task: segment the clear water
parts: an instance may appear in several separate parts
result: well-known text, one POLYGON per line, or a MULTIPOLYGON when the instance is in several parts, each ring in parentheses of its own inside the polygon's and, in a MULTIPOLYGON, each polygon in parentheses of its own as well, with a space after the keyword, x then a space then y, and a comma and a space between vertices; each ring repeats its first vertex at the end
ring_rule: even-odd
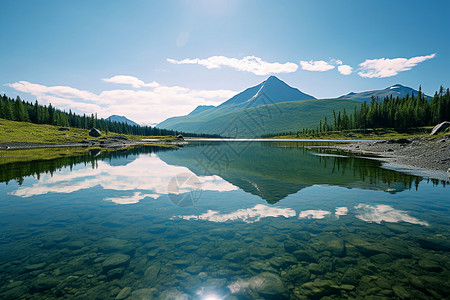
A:
POLYGON ((442 299, 450 296, 450 200, 446 181, 430 180, 382 168, 378 161, 307 150, 308 142, 196 142, 177 150, 143 146, 125 151, 105 152, 93 151, 88 155, 0 166, 0 299, 320 299, 355 298, 442 299))

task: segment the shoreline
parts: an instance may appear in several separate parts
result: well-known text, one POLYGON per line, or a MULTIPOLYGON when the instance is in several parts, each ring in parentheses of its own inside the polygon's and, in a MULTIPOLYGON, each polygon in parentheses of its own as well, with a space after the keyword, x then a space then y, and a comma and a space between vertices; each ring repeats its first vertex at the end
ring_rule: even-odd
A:
MULTIPOLYGON (((318 148, 341 151, 358 155, 364 157, 379 160, 386 163, 388 168, 392 167, 397 169, 412 168, 410 169, 418 168, 433 171, 446 172, 450 171, 450 134, 445 134, 447 135, 436 137, 429 136, 425 137, 420 137, 367 141, 350 141, 348 143, 331 146, 310 146, 311 149, 318 148)), ((0 142, 0 150, 16 150, 46 148, 81 147, 96 147, 112 149, 118 149, 131 146, 149 144, 162 146, 167 145, 181 146, 189 141, 168 141, 153 139, 139 141, 131 140, 122 136, 114 136, 112 137, 106 137, 94 140, 84 140, 80 142, 54 143, 8 142, 0 142)))
POLYGON ((45 143, 23 142, 0 142, 0 150, 21 150, 28 149, 51 148, 78 147, 90 148, 94 147, 98 147, 108 149, 118 149, 131 146, 142 145, 149 145, 149 144, 157 146, 157 145, 166 146, 170 145, 177 146, 181 146, 186 143, 183 141, 165 141, 159 140, 151 141, 137 141, 121 138, 108 137, 104 139, 94 140, 84 140, 80 142, 52 143, 45 143))
POLYGON ((417 137, 406 139, 396 139, 367 142, 359 142, 332 146, 320 147, 327 149, 338 150, 362 156, 371 156, 370 158, 379 160, 385 162, 387 166, 394 169, 407 167, 412 170, 417 168, 441 172, 450 172, 450 134, 439 137, 417 137))

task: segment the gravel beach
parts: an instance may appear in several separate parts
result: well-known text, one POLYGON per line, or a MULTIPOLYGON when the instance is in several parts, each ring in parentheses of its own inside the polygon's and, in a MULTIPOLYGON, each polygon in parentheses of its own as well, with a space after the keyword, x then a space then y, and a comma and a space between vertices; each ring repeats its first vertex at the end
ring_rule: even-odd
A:
POLYGON ((449 171, 450 165, 450 134, 439 137, 418 137, 406 139, 397 139, 377 141, 367 142, 359 142, 334 146, 326 148, 336 149, 351 153, 369 156, 375 156, 386 162, 391 163, 419 168, 441 171, 449 171))

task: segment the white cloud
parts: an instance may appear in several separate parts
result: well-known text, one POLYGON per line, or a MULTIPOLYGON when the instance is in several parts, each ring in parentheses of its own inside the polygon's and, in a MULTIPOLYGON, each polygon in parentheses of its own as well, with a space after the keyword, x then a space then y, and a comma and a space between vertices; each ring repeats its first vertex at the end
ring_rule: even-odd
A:
POLYGON ((312 71, 319 71, 321 72, 330 70, 335 68, 335 66, 327 62, 320 60, 321 61, 316 61, 310 60, 312 61, 300 61, 300 64, 303 70, 312 71))
POLYGON ((119 75, 103 80, 108 82, 120 84, 128 84, 136 88, 146 87, 146 89, 135 90, 131 89, 123 89, 105 90, 98 94, 66 86, 48 86, 22 81, 11 83, 6 85, 18 91, 28 93, 36 97, 40 103, 46 105, 50 104, 61 109, 76 111, 81 114, 85 113, 89 114, 97 112, 99 117, 105 118, 113 114, 124 115, 135 122, 160 122, 169 117, 176 115, 185 115, 199 105, 217 105, 235 95, 236 91, 226 90, 198 90, 177 86, 165 86, 155 82, 146 83, 136 77, 119 75))
POLYGON ((342 65, 343 63, 341 60, 337 59, 332 59, 331 58, 330 63, 337 65, 342 65))
POLYGON ((434 58, 436 54, 429 54, 431 55, 413 57, 408 59, 406 58, 396 58, 392 59, 384 58, 377 59, 367 60, 360 64, 359 65, 361 71, 357 73, 362 77, 371 78, 381 78, 395 76, 400 72, 410 70, 418 64, 418 63, 434 58))
POLYGON ((150 83, 145 83, 141 80, 136 77, 132 76, 124 75, 117 75, 110 78, 106 78, 102 79, 103 81, 111 83, 120 84, 126 84, 131 85, 135 88, 148 87, 152 87, 152 88, 160 86, 158 85, 160 84, 154 81, 150 83))
POLYGON ((204 220, 212 222, 219 222, 234 221, 239 220, 247 223, 251 223, 259 221, 263 218, 270 217, 283 217, 287 218, 296 216, 295 210, 288 208, 282 208, 272 207, 265 205, 261 204, 257 204, 252 208, 243 209, 239 209, 233 212, 229 213, 221 214, 220 212, 209 210, 205 213, 198 215, 185 215, 173 216, 172 219, 180 218, 187 220, 204 220))
POLYGON ((422 225, 426 226, 430 225, 426 222, 410 216, 405 211, 397 210, 392 207, 388 205, 375 205, 373 206, 365 204, 360 204, 354 207, 359 214, 355 216, 362 220, 370 223, 374 222, 379 224, 383 221, 396 223, 397 222, 404 222, 422 225))
POLYGON ((298 69, 298 65, 294 63, 289 62, 285 63, 271 63, 264 61, 260 58, 255 56, 247 56, 241 59, 225 57, 226 56, 214 56, 204 59, 194 58, 196 59, 182 59, 184 60, 167 59, 167 61, 173 64, 198 64, 204 66, 209 69, 218 69, 224 66, 233 68, 237 70, 242 71, 250 72, 256 75, 264 75, 282 73, 290 73, 294 72, 298 69))
POLYGON ((338 71, 343 75, 350 75, 352 72, 353 68, 348 65, 342 65, 338 66, 338 71))

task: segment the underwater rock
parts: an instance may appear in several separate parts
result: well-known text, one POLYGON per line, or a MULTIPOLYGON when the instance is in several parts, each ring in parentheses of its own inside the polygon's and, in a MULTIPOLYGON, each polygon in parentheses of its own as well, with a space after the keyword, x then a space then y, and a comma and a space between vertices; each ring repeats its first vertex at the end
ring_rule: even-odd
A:
POLYGON ((433 238, 429 238, 427 239, 418 239, 417 241, 422 248, 430 250, 441 251, 450 251, 450 243, 448 240, 444 239, 433 238))
POLYGON ((297 260, 291 255, 286 254, 282 256, 280 256, 272 257, 269 261, 272 267, 279 269, 280 268, 285 268, 291 265, 293 265, 297 264, 297 260))
POLYGON ((344 274, 341 279, 342 284, 346 284, 357 285, 362 275, 363 274, 359 271, 353 268, 349 268, 344 274))
POLYGON ((222 257, 227 260, 232 261, 240 262, 245 259, 248 258, 249 254, 247 250, 241 250, 237 251, 229 252, 222 257))
POLYGON ((419 261, 418 264, 422 269, 433 272, 440 272, 443 270, 438 263, 432 260, 424 259, 423 259, 419 261))
POLYGON ((25 266, 25 270, 29 271, 33 271, 35 270, 42 269, 45 265, 46 267, 46 262, 43 262, 35 264, 30 264, 25 266))
POLYGON ((254 261, 249 264, 249 266, 250 268, 255 271, 258 272, 266 271, 271 272, 275 271, 270 265, 268 262, 262 261, 254 261))
POLYGON ((300 249, 301 248, 299 242, 294 240, 286 240, 283 244, 286 252, 291 253, 295 251, 300 249))
POLYGON ((391 263, 394 259, 393 257, 384 253, 380 253, 382 254, 378 254, 374 255, 370 258, 374 263, 379 264, 384 264, 391 263))
POLYGON ((131 291, 131 287, 124 287, 117 295, 115 299, 116 300, 121 300, 126 298, 130 295, 131 291))
POLYGON ((408 233, 408 231, 404 226, 397 224, 386 223, 385 226, 394 233, 399 234, 403 234, 408 233))
POLYGON ((340 286, 340 290, 341 289, 348 291, 351 291, 355 289, 355 286, 347 284, 344 284, 340 286))
POLYGON ((258 247, 254 248, 256 247, 250 249, 250 255, 253 256, 264 258, 267 258, 274 255, 273 250, 266 248, 258 247))
POLYGON ((315 253, 311 251, 299 250, 293 252, 294 257, 299 261, 312 262, 317 262, 317 258, 315 253))
POLYGON ((104 270, 108 270, 119 267, 119 266, 123 265, 129 261, 130 260, 130 256, 129 255, 121 254, 115 254, 110 256, 102 263, 102 267, 104 270))
POLYGON ((292 281, 296 283, 296 285, 307 282, 310 278, 311 275, 309 270, 304 267, 300 265, 298 265, 286 271, 286 276, 292 281))
POLYGON ((188 260, 184 260, 181 259, 177 260, 171 261, 173 262, 171 263, 177 267, 181 267, 179 268, 185 267, 190 265, 190 261, 188 260))
POLYGON ((249 295, 254 295, 255 292, 264 298, 271 298, 276 296, 278 299, 283 298, 283 294, 286 292, 286 288, 278 275, 268 272, 264 272, 248 279, 240 279, 234 282, 228 286, 229 290, 234 294, 249 295))
POLYGON ((130 299, 135 300, 148 300, 155 299, 155 296, 157 293, 158 292, 156 288, 142 288, 144 289, 139 289, 132 292, 131 295, 130 299))
POLYGON ((124 267, 119 267, 121 268, 115 268, 108 271, 106 275, 107 276, 109 280, 118 278, 122 277, 122 275, 125 269, 124 267))
POLYGON ((322 264, 312 263, 308 265, 308 269, 311 273, 316 274, 324 274, 326 271, 326 266, 322 264))
POLYGON ((34 290, 38 291, 42 291, 50 289, 57 286, 59 284, 59 280, 55 278, 49 277, 39 277, 34 281, 32 285, 34 290))
POLYGON ((68 231, 64 230, 57 230, 52 232, 51 232, 46 235, 47 240, 53 242, 61 242, 65 240, 69 239, 70 234, 68 231))
POLYGON ((411 298, 411 294, 402 286, 396 285, 392 287, 393 292, 394 290, 395 295, 401 299, 409 299, 411 298))
POLYGON ((126 253, 131 251, 135 249, 134 245, 125 240, 114 238, 105 238, 100 241, 98 248, 104 250, 102 251, 110 252, 117 251, 122 253, 126 253))
POLYGON ((325 296, 329 296, 335 294, 339 292, 339 287, 335 283, 330 280, 327 280, 317 279, 314 281, 305 283, 301 285, 301 289, 302 293, 310 299, 314 299, 321 298, 325 296))
POLYGON ((257 283, 254 284, 253 289, 261 295, 266 296, 271 296, 280 295, 286 292, 284 285, 279 276, 272 273, 265 272, 255 277, 257 283))
POLYGON ((2 294, 2 298, 7 299, 20 299, 29 291, 29 287, 28 287, 24 285, 20 285, 9 289, 3 293, 2 294))
POLYGON ((147 283, 154 284, 160 272, 161 268, 161 266, 159 262, 156 262, 148 267, 145 271, 144 274, 144 281, 147 283))
POLYGON ((346 251, 345 250, 345 244, 343 240, 341 239, 334 239, 327 241, 326 246, 327 246, 326 250, 330 251, 333 256, 341 257, 345 256, 346 251))
POLYGON ((356 237, 355 237, 349 242, 352 244, 357 248, 360 253, 366 256, 370 256, 386 252, 386 248, 378 244, 372 243, 356 237))
POLYGON ((295 231, 290 234, 291 237, 297 240, 307 241, 311 239, 311 234, 309 232, 303 231, 295 231))

